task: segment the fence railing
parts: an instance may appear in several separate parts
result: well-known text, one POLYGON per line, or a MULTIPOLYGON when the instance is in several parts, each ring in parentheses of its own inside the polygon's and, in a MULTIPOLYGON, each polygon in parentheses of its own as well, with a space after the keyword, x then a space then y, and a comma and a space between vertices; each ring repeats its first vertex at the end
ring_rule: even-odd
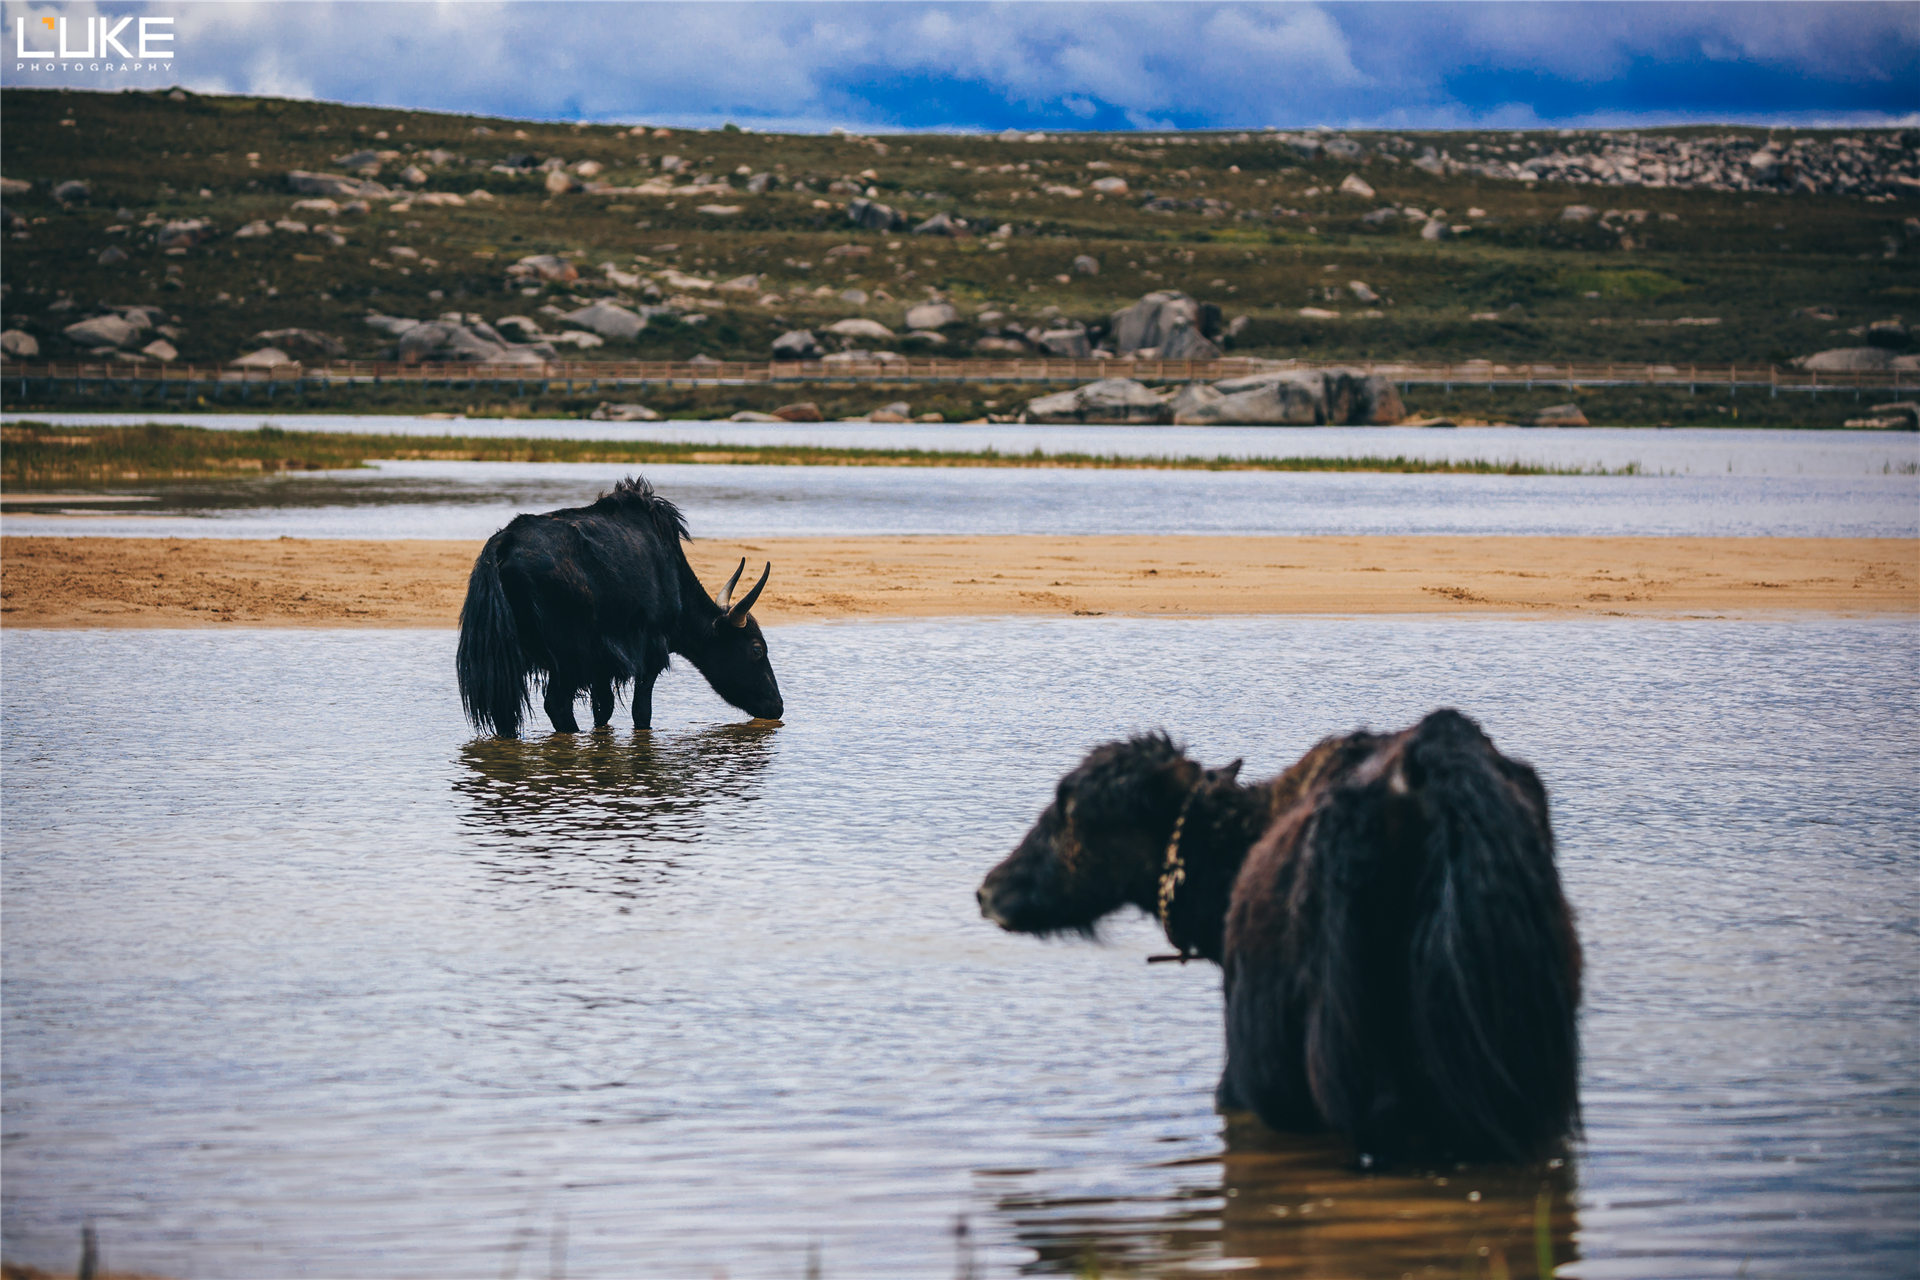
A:
POLYGON ((1815 371, 1765 364, 1548 363, 1279 361, 1232 358, 1208 361, 1109 359, 902 359, 866 361, 686 362, 605 361, 411 364, 355 361, 267 366, 192 365, 123 361, 0 365, 0 389, 28 394, 29 383, 128 384, 265 387, 288 390, 371 384, 538 386, 544 393, 561 384, 571 393, 626 386, 796 384, 847 381, 875 383, 943 382, 1082 383, 1116 376, 1149 383, 1213 381, 1273 372, 1347 369, 1409 385, 1540 387, 1616 386, 1765 387, 1775 391, 1920 390, 1920 369, 1815 371))

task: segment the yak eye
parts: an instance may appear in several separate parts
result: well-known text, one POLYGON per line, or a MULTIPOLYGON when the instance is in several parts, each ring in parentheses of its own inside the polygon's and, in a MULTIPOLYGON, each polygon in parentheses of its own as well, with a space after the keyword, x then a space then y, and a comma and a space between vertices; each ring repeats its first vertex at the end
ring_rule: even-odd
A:
POLYGON ((757 660, 765 657, 765 647, 761 642, 756 641, 752 643, 750 650, 752 657, 757 660))

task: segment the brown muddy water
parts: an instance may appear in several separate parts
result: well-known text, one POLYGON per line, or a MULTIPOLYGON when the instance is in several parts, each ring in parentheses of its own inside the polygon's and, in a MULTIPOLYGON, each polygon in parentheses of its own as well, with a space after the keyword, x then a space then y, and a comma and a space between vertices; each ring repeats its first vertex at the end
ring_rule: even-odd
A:
POLYGON ((1054 1275, 1527 1276, 1543 1239, 1560 1276, 1910 1276, 1920 1255, 1920 1082, 1914 1060, 1920 851, 1920 637, 1910 623, 1738 623, 1236 618, 1223 620, 956 621, 789 627, 770 634, 790 721, 748 726, 684 669, 662 680, 653 731, 476 742, 459 718, 446 632, 0 632, 4 1255, 70 1269, 83 1221, 97 1226, 107 1265, 188 1277, 796 1277, 914 1277, 1054 1275), (1167 726, 1212 764, 1245 754, 1249 776, 1278 770, 1325 732, 1401 726, 1436 705, 1458 705, 1545 776, 1589 961, 1583 1088, 1587 1133, 1559 1168, 1356 1171, 1339 1142, 1275 1135, 1210 1108, 1222 1040, 1217 971, 1142 962, 1164 945, 1144 918, 1118 920, 1099 943, 1011 937, 978 919, 972 893, 1088 745, 1131 731, 1167 726))

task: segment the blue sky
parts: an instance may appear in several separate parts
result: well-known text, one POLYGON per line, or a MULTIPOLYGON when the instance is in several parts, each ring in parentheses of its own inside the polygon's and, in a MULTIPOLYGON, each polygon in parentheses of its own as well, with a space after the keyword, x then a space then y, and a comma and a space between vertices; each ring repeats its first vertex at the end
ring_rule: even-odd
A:
POLYGON ((396 2, 280 0, 264 3, 4 3, 7 47, 0 83, 106 89, 179 83, 204 92, 265 94, 534 118, 802 130, 1061 129, 1630 126, 1719 121, 1813 125, 1920 124, 1920 3, 1205 3, 1200 0, 997 4, 871 0, 859 3, 396 2), (42 18, 65 18, 69 49, 83 48, 89 16, 173 17, 175 61, 155 70, 18 55, 16 19, 25 19, 29 50, 51 46, 42 18))

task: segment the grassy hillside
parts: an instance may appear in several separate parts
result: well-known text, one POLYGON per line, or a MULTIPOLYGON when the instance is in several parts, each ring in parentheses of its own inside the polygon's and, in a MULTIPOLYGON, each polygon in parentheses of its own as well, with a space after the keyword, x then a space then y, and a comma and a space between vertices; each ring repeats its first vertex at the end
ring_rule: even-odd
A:
MULTIPOLYGON (((899 329, 905 305, 939 293, 963 311, 940 354, 965 354, 983 332, 1056 314, 1095 322, 1153 288, 1180 288, 1247 320, 1234 352, 1273 357, 1566 359, 1755 362, 1862 342, 1844 330, 1920 309, 1910 200, 1875 203, 1851 196, 1575 186, 1431 174, 1370 154, 1355 162, 1310 158, 1258 134, 1057 136, 1041 143, 973 136, 807 137, 572 126, 260 99, 5 90, 0 174, 34 184, 5 202, 26 224, 0 263, 7 326, 35 334, 46 357, 72 356, 59 330, 101 302, 164 307, 181 360, 231 360, 265 329, 322 329, 368 358, 393 341, 362 323, 369 310, 423 319, 454 309, 489 319, 627 293, 596 269, 761 277, 754 292, 698 295, 705 324, 658 318, 634 340, 611 340, 581 358, 763 358, 779 332, 862 314, 899 329), (397 187, 406 164, 425 167, 424 191, 494 196, 459 208, 373 204, 363 215, 293 213, 288 170, 342 172, 331 157, 366 148, 383 151, 378 181, 397 187), (595 180, 626 187, 657 178, 668 153, 690 162, 675 179, 746 184, 748 174, 775 174, 774 191, 700 196, 548 194, 545 172, 495 172, 511 156, 603 164, 595 180), (983 229, 1011 225, 1005 241, 861 232, 839 207, 867 188, 917 221, 942 209, 983 229), (1411 204, 1470 230, 1449 241, 1427 241, 1406 218, 1371 227, 1360 217, 1388 202, 1411 204), (582 267, 580 281, 537 289, 505 270, 522 255, 565 254, 582 267), (219 234, 171 257, 152 242, 155 222, 208 218, 219 234), (247 222, 291 218, 337 227, 341 246, 311 232, 234 238, 247 222), (1563 221, 1567 204, 1644 211, 1644 219, 1563 221), (59 203, 51 187, 75 178, 91 186, 85 203, 59 203), (1381 297, 1370 319, 1347 285, 1358 279, 1381 297), (1122 177, 1128 194, 1097 200, 1093 180, 1122 177), (1335 191, 1350 173, 1376 189, 1365 199, 1335 191), (1146 192, 1182 202, 1173 214, 1142 208, 1146 192), (1838 320, 1793 318, 1793 310, 1832 306, 1838 320), (1071 272, 1080 254, 1099 260, 1098 276, 1071 272), (1340 320, 1301 318, 1305 305, 1340 311, 1340 320), (716 201, 742 210, 728 217, 698 212, 716 201), (99 255, 117 245, 127 259, 103 266, 99 255), (869 293, 865 305, 839 299, 851 287, 869 293), (1003 317, 983 325, 972 318, 985 306, 1003 317), (850 243, 870 253, 829 258, 850 243)), ((1394 135, 1450 149, 1566 145, 1551 134, 1394 135)))

